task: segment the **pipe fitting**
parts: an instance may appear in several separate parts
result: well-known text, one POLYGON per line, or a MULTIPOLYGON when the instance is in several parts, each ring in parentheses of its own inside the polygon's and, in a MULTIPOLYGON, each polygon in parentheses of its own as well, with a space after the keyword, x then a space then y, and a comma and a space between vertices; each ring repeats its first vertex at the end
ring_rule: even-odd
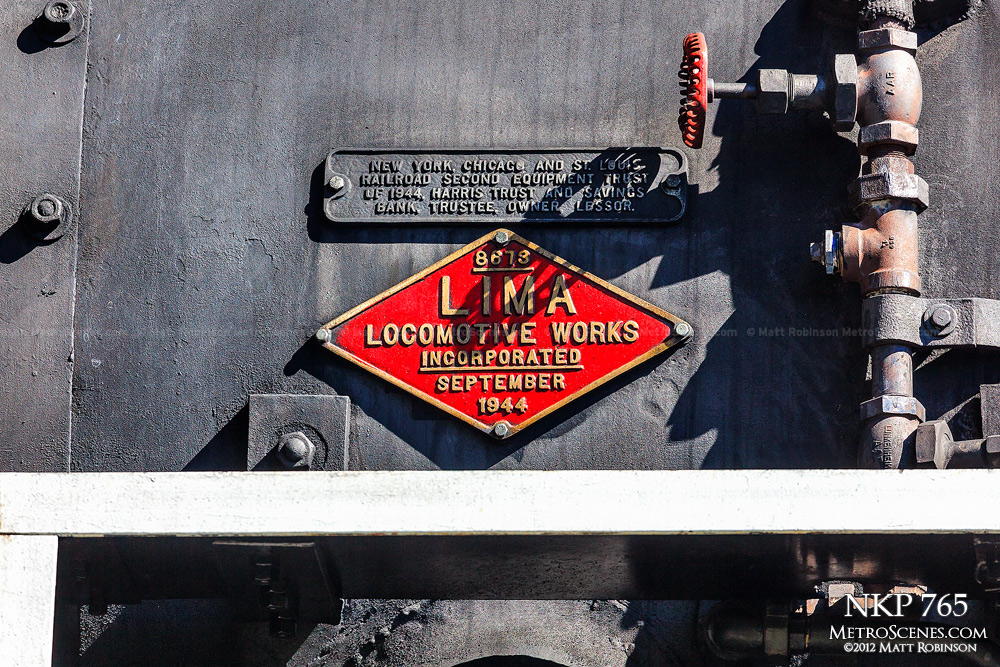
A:
POLYGON ((929 186, 921 177, 914 174, 891 172, 878 172, 860 176, 848 187, 850 206, 860 214, 865 206, 875 202, 894 199, 904 202, 908 202, 916 206, 919 213, 929 207, 929 186))
POLYGON ((900 121, 887 120, 860 127, 858 138, 859 152, 864 155, 868 154, 869 150, 876 146, 885 145, 896 147, 899 151, 911 156, 915 154, 919 141, 919 131, 914 125, 900 121))
POLYGON ((864 24, 875 24, 890 22, 910 30, 915 25, 914 8, 914 0, 864 0, 859 13, 859 20, 864 24))
POLYGON ((900 209, 883 210, 872 206, 859 225, 843 225, 841 232, 841 245, 840 268, 843 279, 859 283, 864 294, 888 288, 919 295, 921 284, 917 264, 917 214, 914 210, 900 209))
POLYGON ((857 117, 859 105, 859 72, 856 57, 852 54, 837 54, 834 58, 832 103, 830 113, 830 119, 835 131, 843 132, 850 131, 853 127, 857 117))
POLYGON ((919 70, 913 54, 904 48, 882 47, 886 50, 868 52, 858 73, 859 80, 858 97, 859 108, 858 121, 860 125, 865 126, 888 120, 901 121, 914 126, 918 122, 922 107, 922 84, 919 70))
POLYGON ((915 173, 914 165, 904 155, 894 152, 890 154, 871 158, 863 165, 862 170, 864 174, 894 173, 911 174, 915 173))
POLYGON ((913 460, 913 444, 916 431, 920 423, 916 418, 898 415, 885 415, 868 422, 863 430, 859 451, 859 463, 862 467, 880 469, 898 469, 902 467, 909 467, 913 460))
POLYGON ((908 30, 887 27, 858 32, 858 51, 864 53, 887 48, 898 48, 915 54, 918 44, 917 34, 908 30))
POLYGON ((925 408, 914 396, 882 395, 861 403, 861 419, 865 421, 879 416, 888 415, 908 416, 913 417, 923 422, 926 415, 925 408))

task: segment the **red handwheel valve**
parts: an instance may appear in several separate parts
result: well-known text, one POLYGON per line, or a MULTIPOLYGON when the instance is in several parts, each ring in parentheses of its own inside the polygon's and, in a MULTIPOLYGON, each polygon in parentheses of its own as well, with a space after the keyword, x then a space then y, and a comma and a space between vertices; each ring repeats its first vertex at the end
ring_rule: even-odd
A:
POLYGON ((858 107, 858 89, 859 73, 856 58, 851 54, 836 54, 831 71, 822 75, 807 75, 793 74, 783 69, 757 69, 755 83, 731 83, 715 81, 708 76, 707 43, 704 33, 696 32, 687 35, 683 42, 683 57, 679 73, 682 96, 678 121, 684 143, 694 149, 701 148, 705 132, 707 107, 710 103, 723 98, 755 100, 758 114, 783 114, 793 109, 823 110, 827 113, 836 131, 848 131, 854 126, 858 107))
POLYGON ((709 101, 709 82, 707 68, 707 44, 704 34, 697 32, 686 36, 683 42, 684 54, 679 73, 682 96, 678 120, 684 143, 691 148, 701 148, 705 129, 707 108, 709 101))

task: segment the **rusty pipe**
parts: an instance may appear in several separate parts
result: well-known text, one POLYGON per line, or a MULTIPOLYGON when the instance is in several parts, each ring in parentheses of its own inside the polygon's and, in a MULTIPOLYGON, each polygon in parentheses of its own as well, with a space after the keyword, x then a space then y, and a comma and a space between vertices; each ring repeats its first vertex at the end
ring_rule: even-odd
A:
POLYGON ((917 212, 911 207, 899 207, 899 203, 886 202, 868 207, 859 225, 846 225, 842 227, 842 275, 844 279, 859 283, 864 294, 886 291, 893 291, 919 294, 920 284, 917 262, 917 212))
MULTIPOLYGON (((858 44, 862 59, 858 69, 858 151, 867 158, 860 177, 850 187, 850 198, 861 222, 841 229, 840 266, 843 277, 859 283, 866 298, 884 292, 920 294, 917 246, 917 215, 930 204, 927 184, 917 175, 909 158, 917 150, 918 136, 916 126, 922 110, 923 91, 919 68, 915 59, 917 36, 913 33, 912 0, 873 0, 863 3, 858 44)), ((859 445, 859 461, 862 466, 891 469, 911 466, 916 462, 915 447, 916 431, 923 418, 923 408, 913 397, 912 348, 900 345, 877 345, 871 349, 873 399, 862 404, 863 429, 859 445)))

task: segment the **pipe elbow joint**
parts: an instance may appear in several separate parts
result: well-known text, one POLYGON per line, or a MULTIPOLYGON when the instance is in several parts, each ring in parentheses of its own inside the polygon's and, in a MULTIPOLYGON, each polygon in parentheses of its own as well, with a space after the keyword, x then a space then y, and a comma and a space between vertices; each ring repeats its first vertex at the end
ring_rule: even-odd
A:
POLYGON ((902 209, 883 210, 874 205, 858 225, 843 225, 842 230, 842 275, 844 279, 859 283, 864 293, 888 289, 918 294, 920 290, 920 279, 917 266, 917 211, 902 209))

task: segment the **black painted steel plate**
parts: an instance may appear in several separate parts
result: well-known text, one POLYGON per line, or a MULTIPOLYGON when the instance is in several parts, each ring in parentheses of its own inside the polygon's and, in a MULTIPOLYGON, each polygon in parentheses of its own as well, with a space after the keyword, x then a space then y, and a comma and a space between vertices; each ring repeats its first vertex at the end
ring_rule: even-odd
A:
POLYGON ((495 151, 491 150, 409 150, 388 152, 360 149, 333 150, 326 160, 324 208, 328 220, 341 223, 435 224, 473 221, 485 224, 529 222, 551 223, 572 222, 626 224, 663 224, 677 221, 686 208, 687 162, 683 153, 675 148, 629 148, 495 151))

